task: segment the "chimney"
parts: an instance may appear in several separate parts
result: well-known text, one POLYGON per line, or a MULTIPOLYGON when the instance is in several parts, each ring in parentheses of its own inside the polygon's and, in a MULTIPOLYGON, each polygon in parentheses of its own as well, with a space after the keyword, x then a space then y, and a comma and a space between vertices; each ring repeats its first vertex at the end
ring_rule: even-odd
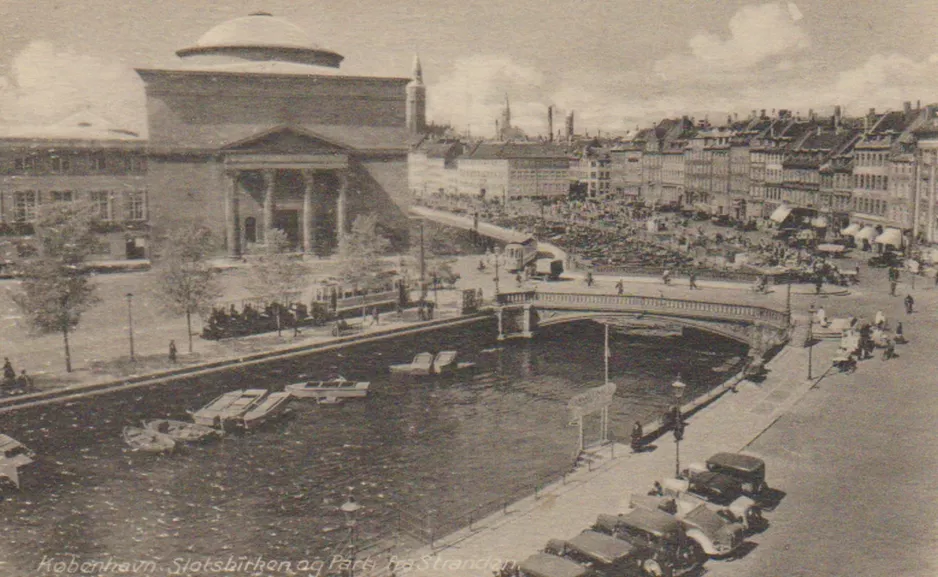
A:
POLYGON ((574 111, 570 111, 566 117, 566 129, 567 135, 566 133, 567 138, 572 140, 574 133, 574 111))
POLYGON ((916 109, 921 109, 921 100, 917 100, 916 103, 916 109))
POLYGON ((731 125, 733 122, 733 117, 730 115, 728 115, 727 118, 727 125, 731 125))
POLYGON ((549 142, 553 143, 553 107, 549 105, 548 110, 548 126, 549 142))
POLYGON ((910 115, 912 109, 911 105, 911 101, 905 101, 903 104, 903 109, 906 116, 910 115))
POLYGON ((834 125, 836 129, 840 128, 842 117, 842 108, 839 104, 834 107, 834 125))
POLYGON ((875 116, 876 112, 875 113, 875 108, 870 108, 868 114, 871 117, 875 116))
POLYGON ((754 120, 758 118, 757 114, 757 110, 753 109, 752 111, 751 109, 751 119, 754 120))
POLYGON ((808 116, 809 120, 813 122, 817 120, 815 113, 813 109, 809 109, 808 114, 808 116))
POLYGON ((764 119, 766 118, 766 109, 761 109, 760 113, 760 117, 764 119))

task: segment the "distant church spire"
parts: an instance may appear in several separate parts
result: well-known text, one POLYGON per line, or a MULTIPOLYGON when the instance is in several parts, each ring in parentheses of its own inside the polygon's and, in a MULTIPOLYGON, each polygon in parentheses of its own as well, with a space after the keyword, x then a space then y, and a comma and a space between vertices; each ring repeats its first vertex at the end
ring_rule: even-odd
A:
POLYGON ((422 67, 418 55, 415 54, 412 73, 412 81, 407 85, 406 92, 406 109, 405 113, 407 128, 413 134, 420 134, 426 131, 426 88, 423 81, 422 67))

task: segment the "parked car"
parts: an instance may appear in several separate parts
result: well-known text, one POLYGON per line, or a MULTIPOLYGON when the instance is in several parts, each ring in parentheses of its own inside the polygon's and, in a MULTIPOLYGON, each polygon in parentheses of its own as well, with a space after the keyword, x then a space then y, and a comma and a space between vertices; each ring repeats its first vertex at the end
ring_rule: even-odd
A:
POLYGON ((730 520, 742 523, 746 531, 753 532, 763 528, 765 523, 761 509, 752 498, 744 496, 740 485, 736 480, 728 476, 702 469, 689 467, 682 478, 665 479, 661 484, 665 496, 679 497, 685 495, 716 505, 712 508, 730 520))
POLYGON ((628 542, 607 534, 586 530, 570 540, 551 540, 545 548, 544 552, 555 555, 597 570, 605 576, 614 577, 643 577, 648 575, 643 566, 648 557, 642 557, 640 549, 628 542))
POLYGON ((644 559, 642 567, 647 574, 657 577, 673 577, 686 574, 701 567, 705 559, 706 555, 698 544, 687 536, 681 523, 672 516, 660 511, 652 511, 641 509, 634 509, 624 514, 616 515, 600 514, 593 527, 595 531, 611 535, 628 542, 637 548, 637 554, 644 559))
POLYGON ((703 551, 711 557, 720 558, 732 555, 744 541, 744 528, 742 523, 730 520, 711 509, 703 501, 683 496, 678 497, 643 495, 631 495, 629 502, 630 507, 651 510, 659 510, 672 515, 682 523, 688 537, 698 543, 703 551))
POLYGON ((527 558, 518 565, 515 571, 511 569, 502 571, 499 577, 510 575, 520 577, 595 577, 596 573, 585 567, 567 559, 546 553, 537 553, 527 558))
POLYGON ((765 462, 759 458, 745 454, 720 452, 707 459, 706 467, 709 471, 722 474, 736 479, 739 483, 743 493, 748 496, 757 498, 769 488, 765 481, 766 471, 765 462))
POLYGON ((901 267, 903 262, 902 256, 898 253, 890 251, 884 251, 882 254, 875 255, 868 260, 868 265, 872 267, 901 267))
POLYGON ((727 227, 732 225, 733 221, 729 215, 715 215, 711 217, 711 221, 714 225, 727 227))

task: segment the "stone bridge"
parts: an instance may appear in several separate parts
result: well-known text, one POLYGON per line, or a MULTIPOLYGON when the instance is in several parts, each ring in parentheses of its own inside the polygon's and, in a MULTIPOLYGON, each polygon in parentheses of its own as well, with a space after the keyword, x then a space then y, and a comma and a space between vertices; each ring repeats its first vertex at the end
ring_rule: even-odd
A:
POLYGON ((537 327, 584 319, 589 319, 621 325, 647 326, 659 322, 663 325, 681 325, 724 336, 748 344, 753 354, 762 354, 774 347, 788 341, 790 334, 790 312, 750 305, 642 296, 528 291, 498 294, 499 338, 532 337, 537 327))

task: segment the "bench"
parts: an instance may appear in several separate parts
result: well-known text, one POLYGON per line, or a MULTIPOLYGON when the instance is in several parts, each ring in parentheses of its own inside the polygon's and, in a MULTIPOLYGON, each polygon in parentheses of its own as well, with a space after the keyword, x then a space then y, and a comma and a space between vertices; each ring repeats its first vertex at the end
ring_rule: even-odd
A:
POLYGON ((361 321, 349 323, 343 319, 338 321, 333 325, 332 332, 332 336, 337 337, 352 334, 356 334, 362 332, 364 328, 364 323, 361 321))

